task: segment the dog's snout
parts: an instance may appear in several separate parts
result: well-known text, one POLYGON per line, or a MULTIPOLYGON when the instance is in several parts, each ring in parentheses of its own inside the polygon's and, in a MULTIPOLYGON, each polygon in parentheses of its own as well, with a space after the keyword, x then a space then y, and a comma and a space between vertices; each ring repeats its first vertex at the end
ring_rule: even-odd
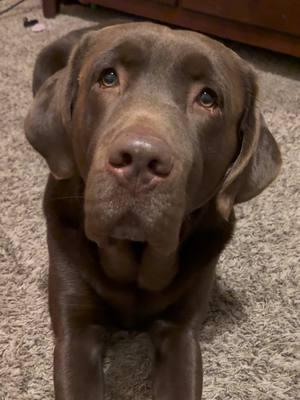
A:
POLYGON ((108 159, 108 165, 111 172, 116 176, 120 183, 138 190, 149 188, 160 181, 166 178, 170 175, 173 165, 173 159, 171 151, 168 145, 158 138, 152 137, 144 137, 140 136, 130 137, 127 136, 119 139, 114 142, 109 150, 108 159))

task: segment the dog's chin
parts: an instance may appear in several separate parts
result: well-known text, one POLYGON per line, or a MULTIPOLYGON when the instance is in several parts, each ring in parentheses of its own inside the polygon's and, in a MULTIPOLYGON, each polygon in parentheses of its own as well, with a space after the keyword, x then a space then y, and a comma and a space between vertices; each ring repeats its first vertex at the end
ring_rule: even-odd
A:
POLYGON ((144 242, 149 240, 149 232, 147 232, 145 225, 141 219, 133 212, 127 211, 122 216, 117 219, 113 225, 111 225, 108 233, 110 238, 135 242, 144 242))
POLYGON ((132 213, 127 212, 120 216, 112 218, 106 218, 102 215, 102 219, 93 218, 89 218, 86 227, 86 233, 89 239, 97 243, 100 248, 108 246, 114 243, 122 241, 125 242, 132 242, 143 243, 151 241, 151 231, 144 226, 143 222, 132 213))
POLYGON ((145 232, 141 229, 140 228, 135 226, 117 225, 112 230, 109 236, 113 239, 120 240, 124 240, 134 242, 146 242, 147 238, 145 232))
POLYGON ((126 214, 128 215, 117 218, 109 219, 88 218, 85 228, 86 234, 88 238, 97 244, 99 248, 106 248, 116 243, 122 242, 127 243, 145 244, 161 253, 168 253, 172 251, 177 247, 179 234, 175 233, 179 230, 171 226, 157 222, 153 226, 144 222, 142 218, 140 219, 134 214, 126 214))

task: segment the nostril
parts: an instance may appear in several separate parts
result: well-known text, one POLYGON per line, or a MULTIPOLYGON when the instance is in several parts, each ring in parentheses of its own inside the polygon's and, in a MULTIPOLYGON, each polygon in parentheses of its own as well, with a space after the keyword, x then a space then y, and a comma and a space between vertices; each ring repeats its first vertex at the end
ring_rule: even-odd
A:
POLYGON ((130 165, 132 162, 133 161, 132 158, 131 154, 130 154, 126 152, 122 152, 121 157, 122 160, 120 164, 122 164, 119 166, 124 167, 130 165))
POLYGON ((152 174, 161 177, 166 177, 170 174, 171 170, 172 167, 170 162, 163 162, 157 159, 154 159, 150 161, 148 165, 148 168, 152 174))
POLYGON ((109 160, 110 165, 115 168, 122 168, 127 166, 131 164, 132 162, 132 156, 128 152, 122 151, 124 152, 118 152, 112 155, 109 160))
POLYGON ((152 174, 156 175, 160 175, 159 170, 159 161, 156 159, 152 160, 151 160, 148 165, 148 169, 150 170, 152 174))

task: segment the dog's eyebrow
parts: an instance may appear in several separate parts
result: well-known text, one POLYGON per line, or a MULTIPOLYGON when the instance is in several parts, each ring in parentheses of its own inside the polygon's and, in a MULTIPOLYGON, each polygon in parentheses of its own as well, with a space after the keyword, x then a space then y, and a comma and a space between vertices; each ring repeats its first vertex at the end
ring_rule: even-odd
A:
POLYGON ((190 75, 195 80, 203 78, 209 74, 211 76, 215 71, 214 65, 208 57, 208 56, 202 53, 197 53, 193 52, 183 56, 180 65, 180 69, 186 74, 190 75))
POLYGON ((136 41, 127 39, 115 47, 114 50, 119 56, 121 62, 125 64, 132 64, 145 62, 148 57, 147 56, 147 52, 145 52, 145 43, 141 43, 141 41, 136 41))
POLYGON ((130 40, 123 41, 106 50, 100 54, 93 64, 93 70, 96 71, 102 68, 109 67, 117 63, 119 63, 127 67, 140 66, 144 64, 148 58, 147 54, 142 46, 142 43, 136 43, 136 41, 130 40))

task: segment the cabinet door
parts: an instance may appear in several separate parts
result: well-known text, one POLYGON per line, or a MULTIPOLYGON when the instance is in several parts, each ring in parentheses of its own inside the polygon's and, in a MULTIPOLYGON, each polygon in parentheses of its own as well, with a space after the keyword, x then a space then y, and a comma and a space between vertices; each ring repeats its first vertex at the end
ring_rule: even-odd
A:
POLYGON ((244 23, 251 25, 258 26, 278 31, 294 34, 300 36, 300 0, 181 0, 181 4, 183 8, 195 11, 198 11, 205 14, 219 17, 244 23))
POLYGON ((150 3, 152 2, 164 4, 174 6, 177 4, 178 0, 148 0, 146 1, 150 3))

